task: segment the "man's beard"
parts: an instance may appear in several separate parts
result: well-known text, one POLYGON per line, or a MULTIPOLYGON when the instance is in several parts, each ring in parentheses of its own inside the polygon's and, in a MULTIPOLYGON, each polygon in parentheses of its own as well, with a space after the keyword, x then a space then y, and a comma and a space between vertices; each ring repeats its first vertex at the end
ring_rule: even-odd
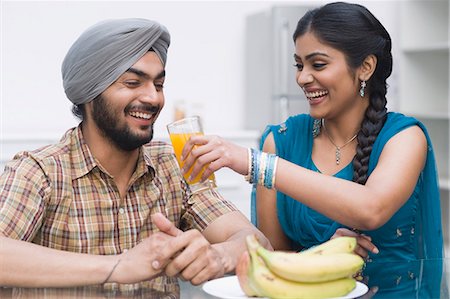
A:
POLYGON ((93 102, 93 120, 101 131, 102 131, 103 135, 113 142, 116 146, 125 151, 131 151, 136 149, 152 140, 153 136, 153 124, 148 129, 148 134, 142 135, 133 134, 128 126, 118 127, 119 121, 116 113, 109 107, 104 98, 100 94, 93 102))

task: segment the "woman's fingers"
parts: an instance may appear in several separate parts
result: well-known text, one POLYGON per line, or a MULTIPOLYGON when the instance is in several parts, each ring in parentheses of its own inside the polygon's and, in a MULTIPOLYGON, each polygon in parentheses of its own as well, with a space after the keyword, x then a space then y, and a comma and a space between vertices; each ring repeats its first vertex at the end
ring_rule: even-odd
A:
POLYGON ((372 241, 371 237, 349 229, 345 228, 339 228, 331 238, 335 238, 345 236, 355 237, 357 241, 357 246, 355 250, 355 253, 366 259, 369 251, 373 253, 378 254, 379 252, 378 248, 372 243, 372 241))
POLYGON ((373 253, 378 254, 379 252, 378 248, 371 242, 371 238, 365 235, 362 234, 357 237, 357 239, 358 245, 364 249, 373 253))
POLYGON ((184 160, 188 157, 190 153, 195 146, 203 145, 207 144, 212 136, 200 135, 192 135, 189 139, 185 144, 183 148, 181 157, 183 161, 184 160))
POLYGON ((247 148, 241 146, 228 141, 218 136, 194 135, 187 142, 184 147, 182 152, 183 164, 183 174, 191 170, 192 177, 196 177, 199 172, 204 168, 206 168, 201 180, 204 180, 209 177, 212 173, 223 167, 227 167, 240 174, 246 175, 248 172, 248 166, 250 161, 248 159, 247 148))
POLYGON ((183 172, 187 172, 194 164, 199 156, 203 155, 209 152, 213 151, 213 147, 205 136, 192 136, 187 142, 184 147, 182 153, 183 172))
POLYGON ((224 164, 221 158, 220 152, 216 151, 212 151, 202 155, 197 159, 192 168, 191 176, 190 180, 194 178, 204 169, 201 179, 202 181, 207 179, 211 174, 224 166, 224 164))
POLYGON ((196 177, 199 172, 204 168, 207 167, 206 171, 202 177, 203 180, 207 178, 215 171, 225 166, 229 166, 229 156, 230 158, 229 150, 226 143, 218 136, 192 136, 186 144, 183 151, 184 164, 183 167, 183 172, 186 173, 192 168, 191 177, 196 177))

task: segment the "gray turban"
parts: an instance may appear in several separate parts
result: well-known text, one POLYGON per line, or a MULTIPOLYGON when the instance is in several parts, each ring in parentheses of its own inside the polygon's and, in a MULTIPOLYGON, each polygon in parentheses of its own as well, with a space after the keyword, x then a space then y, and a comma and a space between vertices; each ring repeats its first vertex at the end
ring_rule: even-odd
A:
POLYGON ((66 94, 70 101, 77 105, 86 103, 94 99, 113 83, 145 54, 150 50, 154 51, 165 66, 167 56, 167 52, 170 42, 170 35, 166 28, 160 24, 150 20, 133 18, 129 19, 109 20, 100 22, 89 28, 77 39, 67 53, 62 65, 63 86, 66 94))

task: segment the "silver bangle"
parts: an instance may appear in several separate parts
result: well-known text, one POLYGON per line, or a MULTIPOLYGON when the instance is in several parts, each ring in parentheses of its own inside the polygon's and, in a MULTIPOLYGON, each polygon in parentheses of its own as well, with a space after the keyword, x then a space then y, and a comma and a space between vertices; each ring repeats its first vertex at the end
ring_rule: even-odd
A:
POLYGON ((252 162, 252 153, 251 148, 247 148, 248 156, 248 171, 247 175, 244 176, 244 179, 248 182, 250 182, 252 177, 252 167, 253 169, 252 162))

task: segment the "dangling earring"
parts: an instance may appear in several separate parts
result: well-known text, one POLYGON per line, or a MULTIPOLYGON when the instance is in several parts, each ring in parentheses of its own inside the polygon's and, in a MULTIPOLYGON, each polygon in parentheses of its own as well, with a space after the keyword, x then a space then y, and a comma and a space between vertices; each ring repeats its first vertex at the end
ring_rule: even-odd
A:
POLYGON ((361 85, 359 92, 361 97, 364 97, 365 93, 366 82, 364 79, 362 82, 361 80, 360 87, 361 85))

